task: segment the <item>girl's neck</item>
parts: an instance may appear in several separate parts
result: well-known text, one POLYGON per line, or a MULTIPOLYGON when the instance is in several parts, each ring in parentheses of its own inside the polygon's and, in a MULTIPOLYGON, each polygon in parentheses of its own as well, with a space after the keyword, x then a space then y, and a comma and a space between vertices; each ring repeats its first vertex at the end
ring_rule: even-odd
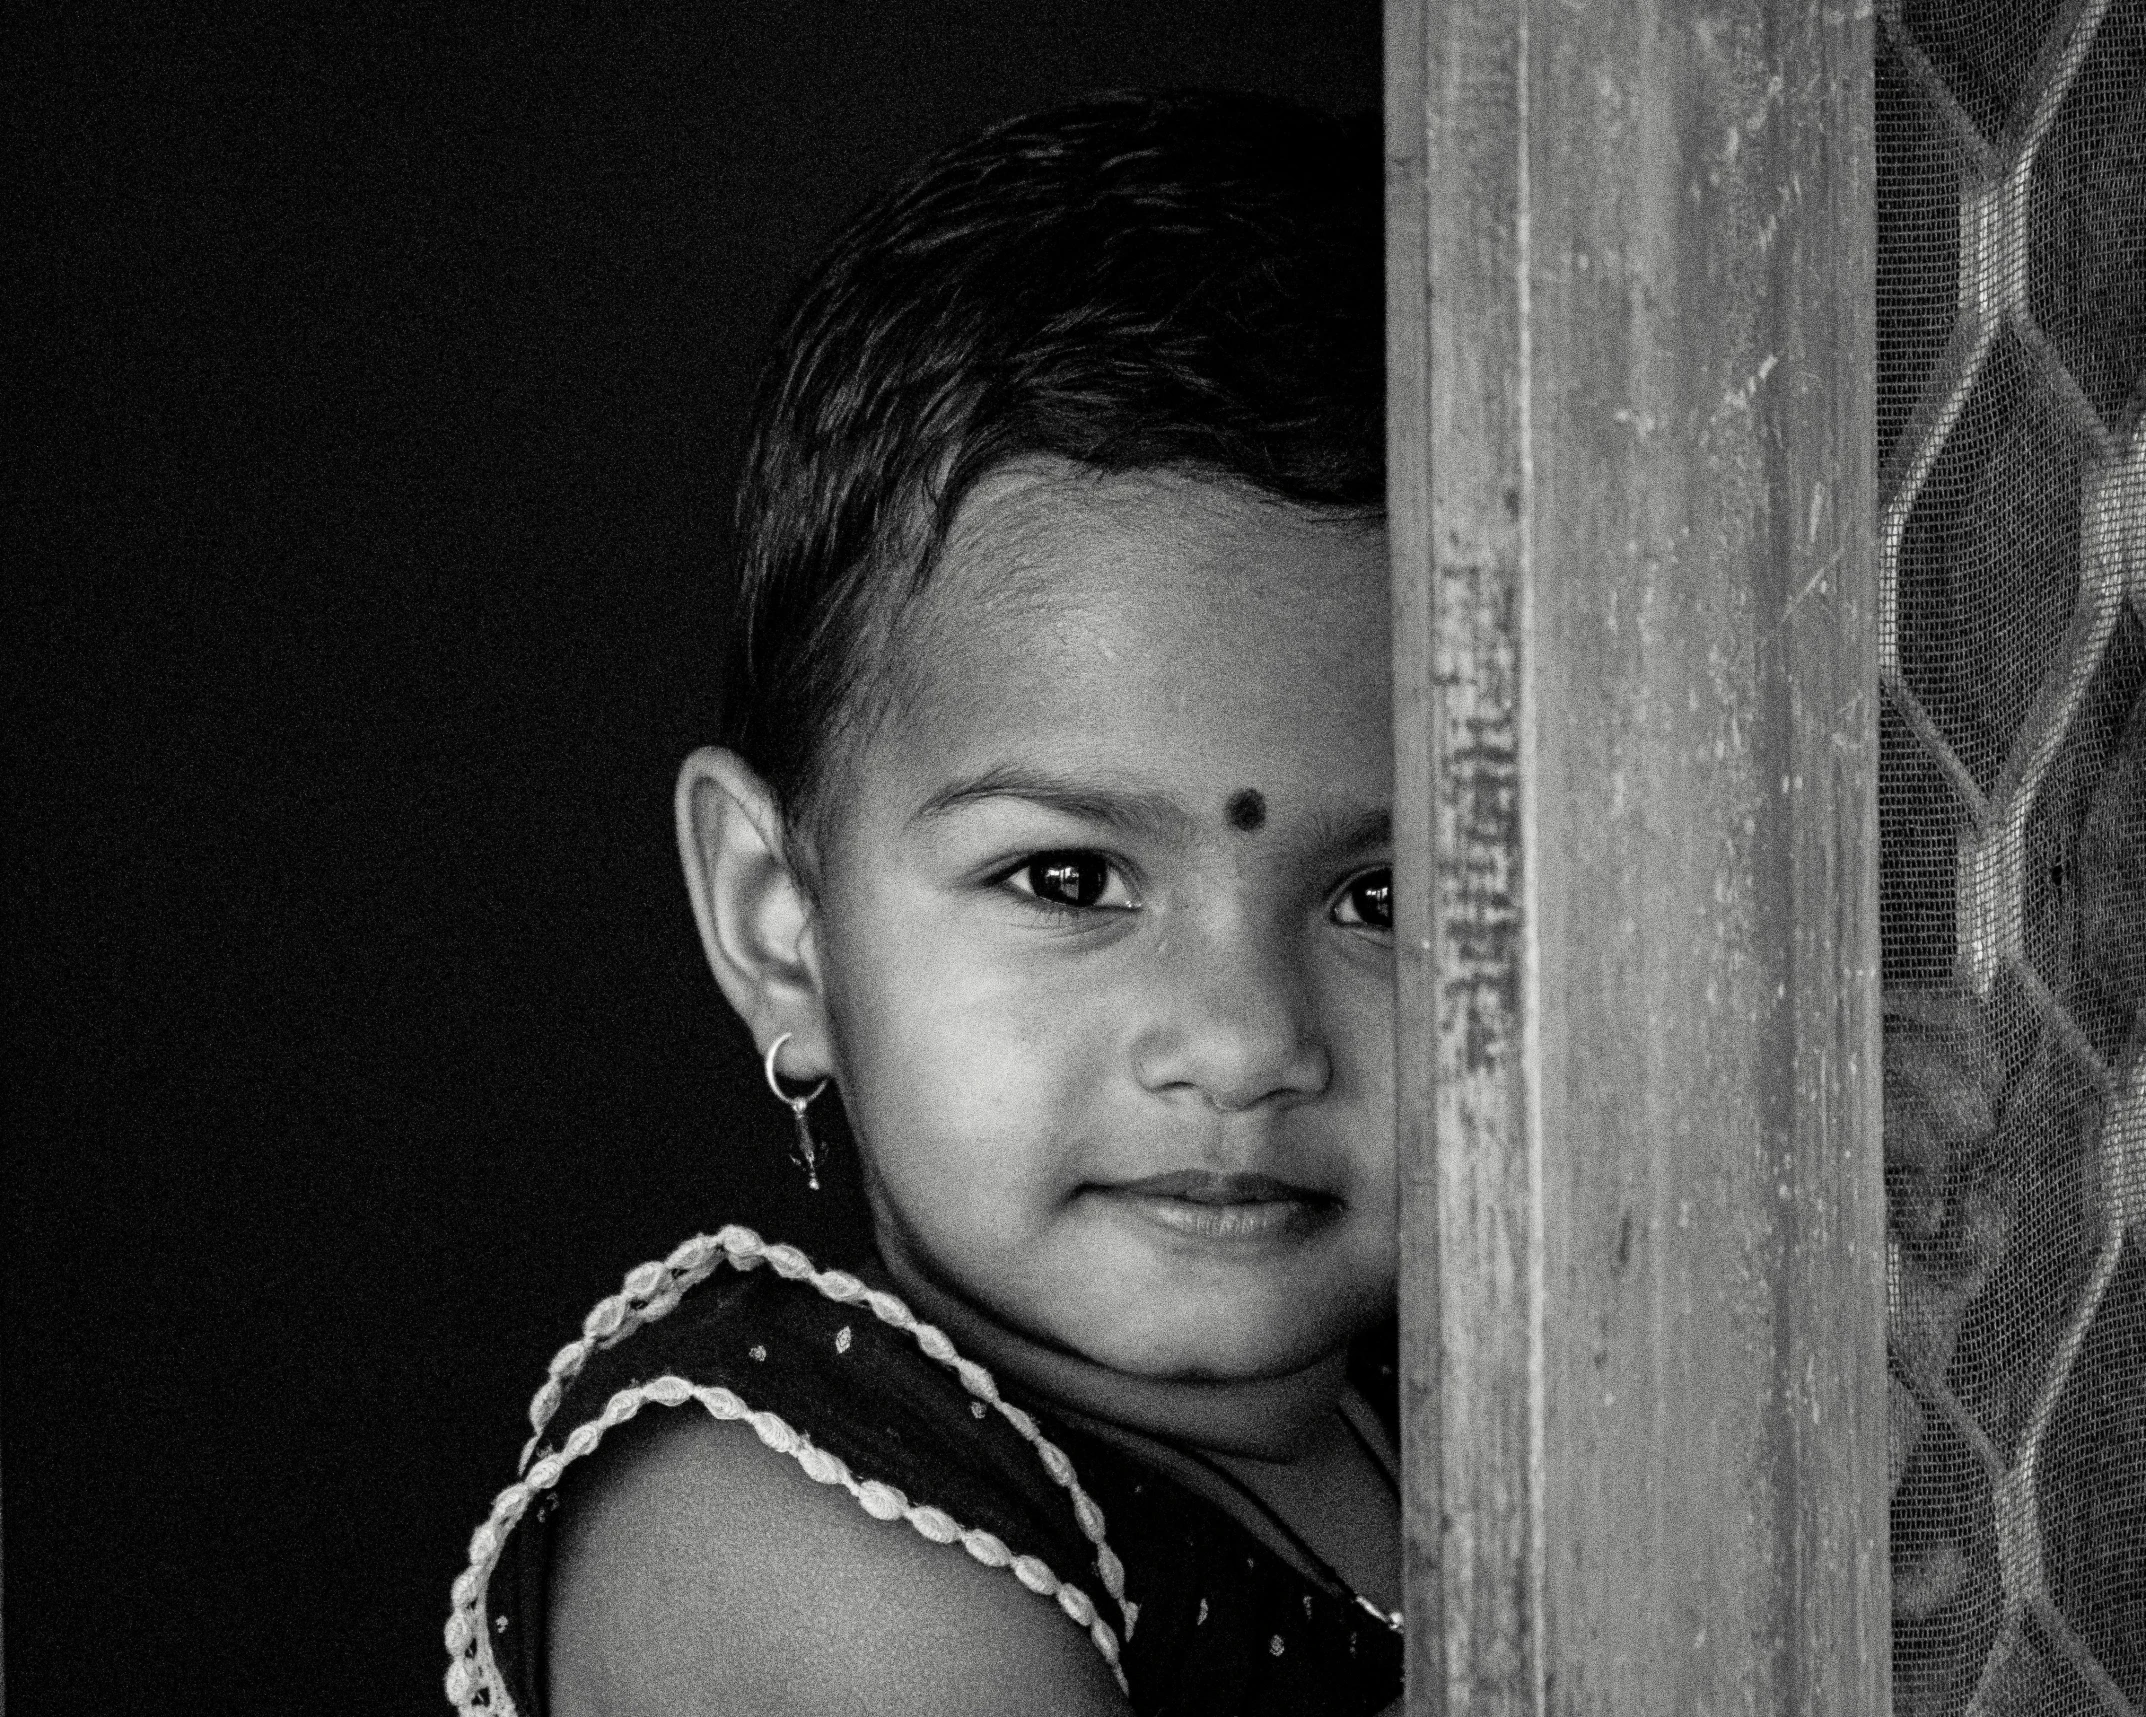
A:
POLYGON ((1236 1381, 1153 1378, 1118 1371, 1013 1329, 932 1274, 904 1243, 892 1224, 880 1224, 878 1250, 892 1287, 920 1316, 941 1326, 955 1343, 1001 1377, 1059 1405, 1170 1441, 1221 1453, 1277 1461, 1295 1460, 1327 1431, 1346 1384, 1346 1351, 1338 1351, 1301 1370, 1278 1377, 1236 1381))

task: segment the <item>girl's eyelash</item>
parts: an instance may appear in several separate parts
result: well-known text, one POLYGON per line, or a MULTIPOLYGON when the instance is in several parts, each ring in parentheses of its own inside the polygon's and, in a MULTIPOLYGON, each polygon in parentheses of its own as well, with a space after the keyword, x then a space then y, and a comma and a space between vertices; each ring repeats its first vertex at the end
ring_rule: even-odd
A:
POLYGON ((1345 927, 1389 931, 1392 927, 1392 866, 1388 863, 1363 868, 1348 877, 1332 895, 1329 916, 1345 927), (1360 888, 1371 895, 1364 905, 1377 904, 1369 915, 1354 900, 1360 888), (1358 913, 1354 920, 1340 917, 1345 907, 1358 913))
POLYGON ((1111 901, 1112 887, 1130 897, 1131 885, 1124 866, 1106 854, 1089 849, 1068 848, 1032 852, 995 871, 990 880, 994 886, 1012 890, 1039 911, 1073 919, 1104 912, 1123 912, 1137 905, 1137 900, 1111 901), (1077 898, 1063 898, 1069 892, 1077 898))
MULTIPOLYGON (((1031 909, 1055 917, 1074 920, 1135 910, 1139 905, 1127 867, 1118 859, 1095 849, 1067 848, 1033 851, 994 867, 984 878, 988 886, 1017 894, 1031 909)), ((1349 875, 1329 897, 1328 916, 1345 928, 1385 932, 1391 929, 1391 864, 1369 865, 1349 875)))

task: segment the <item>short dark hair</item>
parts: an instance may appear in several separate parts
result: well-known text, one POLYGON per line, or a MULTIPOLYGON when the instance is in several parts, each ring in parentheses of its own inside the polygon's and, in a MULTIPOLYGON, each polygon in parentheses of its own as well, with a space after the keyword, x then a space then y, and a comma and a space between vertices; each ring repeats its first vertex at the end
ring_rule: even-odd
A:
POLYGON ((1056 456, 1105 472, 1156 467, 1229 478, 1296 506, 1374 514, 1384 503, 1382 157, 1376 124, 1244 94, 1116 94, 1008 123, 931 160, 846 229, 795 302, 760 388, 738 508, 739 606, 725 693, 724 740, 768 781, 793 832, 822 835, 830 757, 872 680, 871 649, 925 584, 959 503, 983 475, 1021 457, 1056 456))

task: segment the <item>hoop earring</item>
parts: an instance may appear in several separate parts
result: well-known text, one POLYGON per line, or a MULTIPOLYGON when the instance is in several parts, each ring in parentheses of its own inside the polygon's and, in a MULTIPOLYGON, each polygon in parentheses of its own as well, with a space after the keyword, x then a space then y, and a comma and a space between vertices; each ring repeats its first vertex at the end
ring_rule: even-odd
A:
POLYGON ((791 1095, 783 1090, 776 1068, 776 1060, 781 1049, 795 1034, 784 1031, 769 1044, 764 1057, 764 1074, 770 1090, 790 1110, 796 1133, 792 1156, 806 1172, 810 1190, 821 1190, 817 1169, 818 1146, 810 1128, 806 1113, 809 1105, 825 1091, 830 1081, 824 1078, 803 1096, 791 1095))

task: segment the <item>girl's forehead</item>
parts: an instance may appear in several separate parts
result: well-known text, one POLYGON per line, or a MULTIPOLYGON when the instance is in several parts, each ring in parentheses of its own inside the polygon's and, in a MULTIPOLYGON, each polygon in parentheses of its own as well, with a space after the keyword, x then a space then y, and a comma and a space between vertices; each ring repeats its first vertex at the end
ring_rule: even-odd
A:
POLYGON ((1383 528, 1279 504, 1233 484, 1170 473, 1095 474, 1073 466, 1022 465, 981 483, 960 509, 935 576, 899 629, 891 725, 935 754, 969 759, 982 751, 1058 746, 1196 768, 1203 763, 1234 778, 1228 791, 1261 779, 1244 771, 1263 756, 1275 767, 1363 769, 1382 765, 1389 748, 1388 598, 1383 528))
POLYGON ((1143 662, 1175 679, 1211 658, 1229 658, 1287 680, 1346 656, 1362 660, 1366 641, 1386 636, 1388 602, 1383 524, 1291 507, 1233 483, 1170 472, 1097 473, 1062 462, 1023 462, 981 481, 960 508, 932 583, 920 600, 919 669, 972 673, 1002 667, 1026 679, 1051 667, 1083 675, 1143 662))

